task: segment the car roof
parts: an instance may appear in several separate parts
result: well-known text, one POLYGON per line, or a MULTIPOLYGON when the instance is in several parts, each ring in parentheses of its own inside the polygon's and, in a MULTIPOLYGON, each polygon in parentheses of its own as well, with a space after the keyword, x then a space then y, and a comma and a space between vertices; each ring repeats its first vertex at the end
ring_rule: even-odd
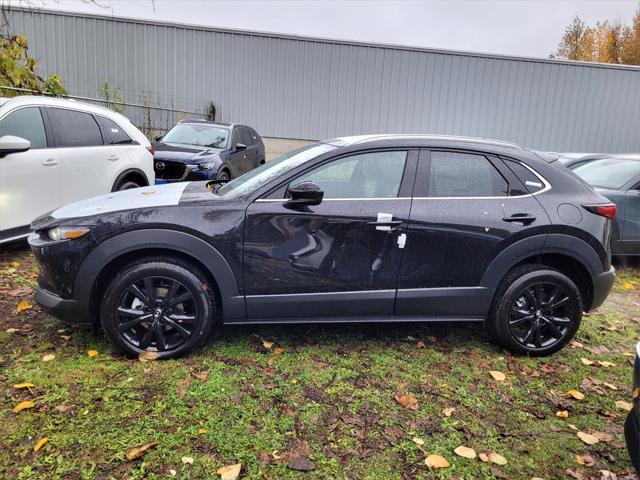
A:
POLYGON ((339 137, 322 141, 326 143, 341 147, 356 145, 361 145, 374 144, 379 142, 388 143, 395 141, 403 141, 418 145, 423 145, 446 144, 449 146, 452 144, 458 144, 464 146, 478 146, 482 147, 491 146, 503 149, 521 150, 522 151, 526 149, 514 143, 483 138, 433 134, 373 134, 366 135, 339 137))
POLYGON ((11 106, 42 105, 47 106, 67 108, 75 109, 98 114, 110 117, 127 118, 113 110, 97 105, 66 98, 31 95, 23 95, 25 96, 4 97, 0 106, 11 106))
POLYGON ((178 124, 205 124, 219 126, 227 128, 242 127, 253 129, 253 127, 247 126, 249 125, 233 122, 219 122, 202 119, 194 119, 188 118, 178 122, 178 124))

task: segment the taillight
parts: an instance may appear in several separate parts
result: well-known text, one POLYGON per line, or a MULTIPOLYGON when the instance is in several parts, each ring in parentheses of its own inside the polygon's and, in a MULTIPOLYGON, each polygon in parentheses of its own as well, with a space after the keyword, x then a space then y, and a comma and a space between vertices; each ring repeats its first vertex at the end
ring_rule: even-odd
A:
POLYGON ((617 210, 617 206, 614 204, 600 204, 598 205, 583 205, 584 208, 592 213, 602 216, 609 219, 613 219, 615 217, 617 210))
POLYGON ((152 146, 148 147, 147 146, 147 150, 153 155, 155 152, 155 148, 152 146))

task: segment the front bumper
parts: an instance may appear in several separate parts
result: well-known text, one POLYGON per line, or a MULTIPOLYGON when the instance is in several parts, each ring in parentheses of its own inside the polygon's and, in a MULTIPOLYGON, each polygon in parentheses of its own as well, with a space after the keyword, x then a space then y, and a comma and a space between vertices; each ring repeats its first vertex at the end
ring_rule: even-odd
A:
POLYGON ((610 292, 616 278, 615 269, 612 265, 609 270, 598 275, 593 278, 593 296, 590 310, 595 309, 602 305, 610 292))
POLYGON ((64 299, 42 287, 37 287, 35 294, 35 299, 43 311, 67 323, 74 324, 82 324, 87 325, 92 323, 89 316, 82 306, 78 301, 71 299, 64 299))
POLYGON ((206 181, 215 179, 217 175, 217 169, 201 169, 196 165, 186 165, 182 175, 178 178, 162 178, 162 174, 160 172, 156 172, 156 184, 159 184, 188 181, 206 181))

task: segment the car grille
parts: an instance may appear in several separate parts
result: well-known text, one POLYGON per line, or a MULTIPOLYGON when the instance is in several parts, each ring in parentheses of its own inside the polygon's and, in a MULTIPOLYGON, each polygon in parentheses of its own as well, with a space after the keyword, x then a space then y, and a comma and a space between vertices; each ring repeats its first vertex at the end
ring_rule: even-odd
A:
POLYGON ((161 160, 154 161, 154 166, 156 178, 165 179, 182 179, 185 173, 185 164, 178 162, 176 162, 161 160))

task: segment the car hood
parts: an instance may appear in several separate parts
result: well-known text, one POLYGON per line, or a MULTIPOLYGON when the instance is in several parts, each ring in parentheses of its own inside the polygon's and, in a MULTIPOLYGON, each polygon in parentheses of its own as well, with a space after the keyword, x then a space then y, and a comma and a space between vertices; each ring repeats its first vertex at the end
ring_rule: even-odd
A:
POLYGON ((174 144, 156 143, 154 146, 155 150, 154 155, 154 161, 175 161, 187 163, 199 163, 210 160, 213 158, 218 157, 222 149, 216 148, 193 146, 174 144))
POLYGON ((100 215, 122 211, 177 206, 187 203, 205 200, 209 202, 222 198, 209 191, 207 187, 207 182, 180 182, 133 189, 101 195, 66 205, 35 220, 32 224, 32 229, 38 229, 47 228, 58 225, 64 225, 69 220, 91 223, 99 219, 100 215), (98 217, 89 219, 88 217, 98 217))

